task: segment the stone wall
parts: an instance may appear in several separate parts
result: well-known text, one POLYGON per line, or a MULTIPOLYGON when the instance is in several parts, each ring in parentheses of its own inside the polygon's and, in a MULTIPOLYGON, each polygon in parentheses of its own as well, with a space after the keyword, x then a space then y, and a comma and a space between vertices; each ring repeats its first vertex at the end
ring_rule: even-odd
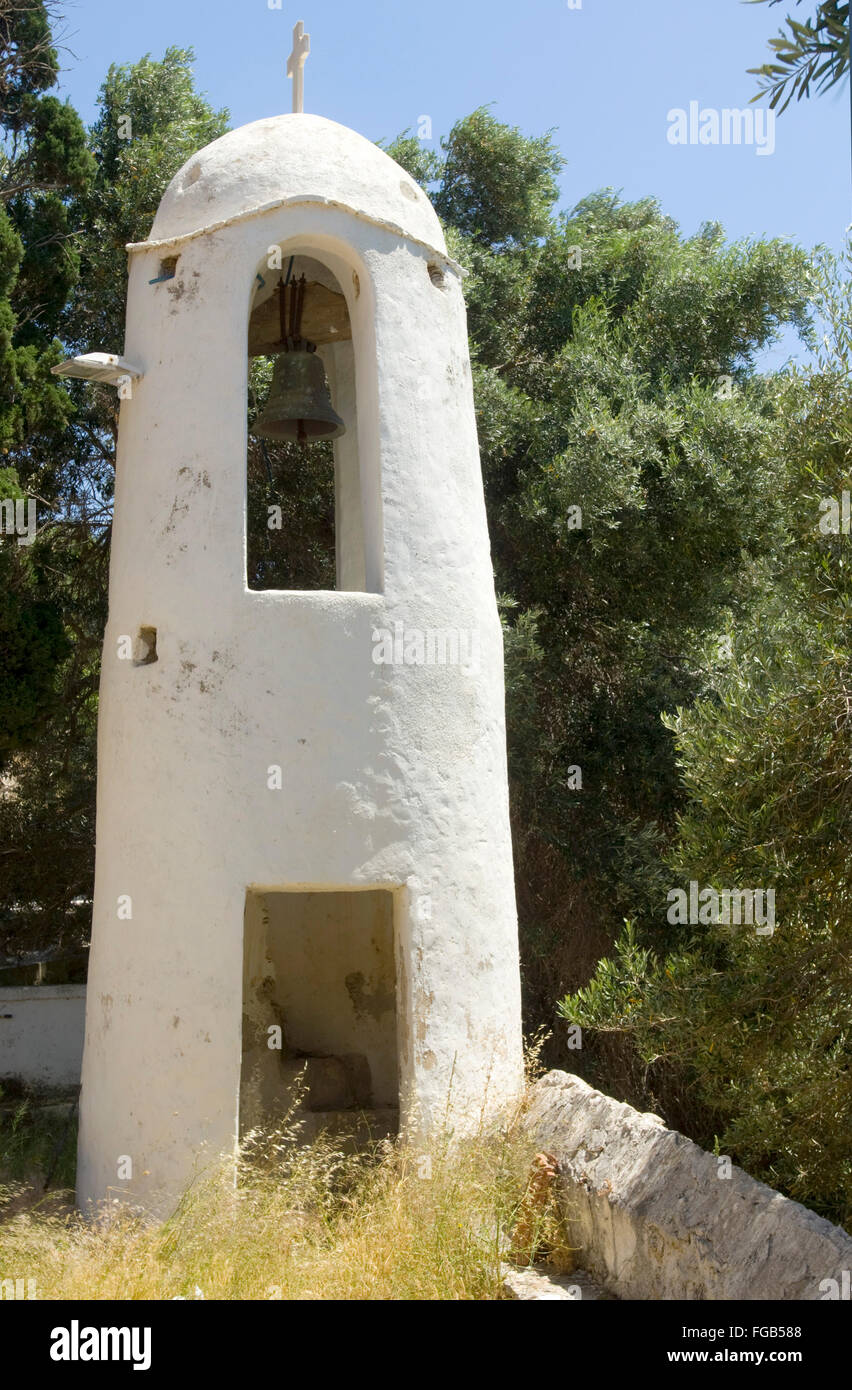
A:
POLYGON ((86 987, 82 984, 26 986, 0 988, 0 1082, 12 1080, 37 1088, 55 1088, 75 1086, 80 1084, 84 1032, 86 987))
POLYGON ((576 1077, 558 1071, 549 1073, 534 1086, 525 1121, 541 1148, 558 1159, 560 1198, 578 1261, 610 1292, 624 1299, 661 1300, 821 1300, 838 1296, 836 1289, 848 1289, 852 1267, 852 1239, 845 1231, 711 1155, 678 1133, 667 1129, 661 1120, 601 1094, 576 1077))

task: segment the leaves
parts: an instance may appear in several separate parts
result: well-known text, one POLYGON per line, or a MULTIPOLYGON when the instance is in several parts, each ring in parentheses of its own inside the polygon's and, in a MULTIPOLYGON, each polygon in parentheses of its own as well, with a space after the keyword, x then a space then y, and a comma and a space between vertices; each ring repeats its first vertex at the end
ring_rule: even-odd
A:
MULTIPOLYGON (((780 30, 778 36, 769 40, 776 61, 747 70, 761 79, 758 92, 752 101, 759 100, 761 96, 770 95, 770 108, 783 112, 794 98, 801 100, 810 96, 812 86, 818 95, 828 91, 840 81, 849 68, 849 3, 838 0, 826 0, 820 4, 811 19, 802 23, 791 17, 786 18, 787 31, 780 30)), ((770 5, 781 1, 769 0, 770 5)), ((761 4, 764 0, 751 0, 761 4)))
MULTIPOLYGON (((161 64, 147 58, 133 67, 112 68, 102 89, 100 117, 87 137, 73 112, 50 97, 35 97, 48 65, 45 31, 32 28, 32 60, 21 50, 21 30, 9 30, 0 7, 0 94, 7 74, 5 110, 13 109, 18 155, 5 169, 5 178, 28 182, 0 207, 0 318, 0 438, 19 489, 38 499, 39 538, 31 548, 0 544, 4 583, 0 584, 0 762, 5 780, 0 805, 0 937, 9 951, 82 944, 88 934, 94 862, 95 744, 100 652, 105 622, 117 401, 111 388, 79 382, 59 383, 48 371, 66 352, 118 347, 123 342, 127 270, 124 241, 146 237, 154 211, 169 180, 194 150, 225 131, 226 113, 213 111, 193 89, 190 51, 168 49, 161 64), (62 189, 46 189, 36 181, 55 180, 63 175, 62 189), (18 67, 2 46, 15 38, 18 67)), ((45 7, 22 3, 15 11, 22 25, 33 24, 45 7)))
MULTIPOLYGON (((842 1122, 852 1105, 852 897, 848 885, 848 845, 852 828, 852 573, 848 561, 849 536, 820 532, 821 500, 841 497, 852 476, 852 381, 843 360, 826 353, 818 371, 788 374, 776 383, 784 431, 775 441, 773 479, 779 526, 772 549, 751 563, 752 597, 730 628, 731 658, 705 661, 713 676, 705 693, 664 719, 677 741, 678 765, 688 797, 668 852, 669 888, 772 889, 776 904, 776 933, 758 937, 754 926, 685 924, 663 931, 664 903, 636 919, 634 938, 623 938, 588 986, 564 1001, 563 1012, 590 1028, 626 1031, 646 1063, 662 1058, 685 1071, 695 1097, 716 1119, 722 1147, 753 1173, 842 1223, 852 1216, 852 1170, 842 1122), (649 951, 637 969, 637 942, 649 951)), ((843 324, 850 283, 841 262, 820 256, 814 284, 828 322, 843 324)))
POLYGON ((553 205, 559 195, 556 178, 565 163, 554 145, 551 134, 529 139, 517 129, 498 122, 483 106, 457 123, 442 144, 445 155, 440 186, 433 199, 437 212, 461 232, 481 245, 493 248, 526 245, 547 233, 553 205))

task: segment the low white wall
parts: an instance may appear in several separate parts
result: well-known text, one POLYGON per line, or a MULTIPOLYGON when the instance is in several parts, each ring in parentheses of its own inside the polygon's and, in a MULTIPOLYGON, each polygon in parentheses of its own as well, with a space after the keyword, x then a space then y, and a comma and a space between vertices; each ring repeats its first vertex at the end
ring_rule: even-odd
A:
POLYGON ((732 1166, 729 1178, 719 1160, 676 1132, 667 1129, 658 1117, 642 1113, 597 1091, 575 1076, 553 1071, 535 1084, 525 1122, 541 1147, 558 1159, 560 1199, 578 1261, 610 1291, 628 1300, 823 1300, 832 1297, 831 1287, 847 1288, 852 1266, 852 1239, 846 1232, 732 1166))
POLYGON ((34 1087, 66 1087, 80 1084, 85 1020, 86 985, 81 984, 16 987, 0 988, 0 1081, 13 1079, 34 1087))

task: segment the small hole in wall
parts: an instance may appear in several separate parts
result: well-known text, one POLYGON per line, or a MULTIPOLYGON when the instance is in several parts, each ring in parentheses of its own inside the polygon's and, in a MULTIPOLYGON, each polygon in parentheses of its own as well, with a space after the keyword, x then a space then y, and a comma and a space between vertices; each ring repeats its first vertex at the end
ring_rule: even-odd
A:
POLYGON ((133 645, 133 665, 140 666, 156 663, 158 659, 157 650, 157 629, 153 627, 142 626, 139 630, 133 645))
POLYGON ((433 285, 438 288, 445 289, 446 281, 445 273, 437 263, 429 263, 428 268, 429 277, 433 285))
POLYGON ((170 256, 161 260, 159 264, 159 280, 165 280, 170 279, 175 277, 178 258, 177 256, 170 256))

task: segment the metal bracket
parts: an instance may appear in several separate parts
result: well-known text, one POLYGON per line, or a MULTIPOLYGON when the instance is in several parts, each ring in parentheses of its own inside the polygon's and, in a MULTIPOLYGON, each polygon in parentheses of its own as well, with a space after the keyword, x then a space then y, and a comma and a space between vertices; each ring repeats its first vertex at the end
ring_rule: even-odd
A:
POLYGON ((115 354, 100 352, 94 352, 72 357, 51 368, 51 373, 61 378, 76 378, 119 386, 125 380, 137 381, 143 376, 142 370, 122 357, 115 354))

